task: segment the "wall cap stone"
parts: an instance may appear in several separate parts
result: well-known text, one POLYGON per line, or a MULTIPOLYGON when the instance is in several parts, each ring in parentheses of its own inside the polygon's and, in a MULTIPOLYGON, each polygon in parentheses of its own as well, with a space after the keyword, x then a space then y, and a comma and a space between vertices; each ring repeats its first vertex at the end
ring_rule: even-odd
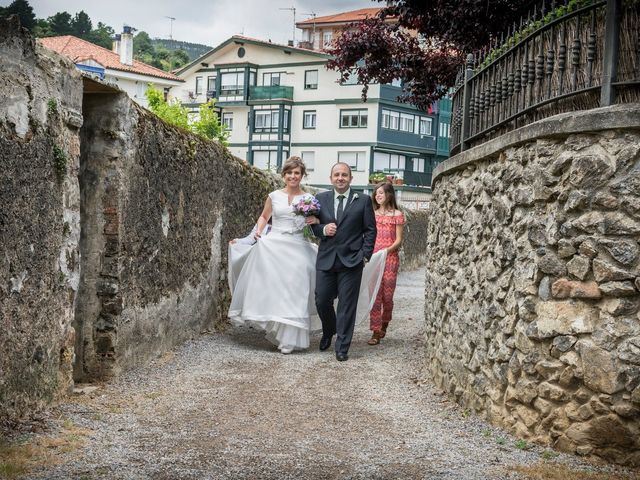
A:
POLYGON ((432 191, 436 183, 442 176, 464 168, 480 160, 485 160, 508 148, 544 137, 547 138, 552 137, 563 138, 572 134, 621 129, 640 129, 640 103, 632 103, 600 108, 559 114, 524 126, 451 157, 440 164, 433 170, 432 191))

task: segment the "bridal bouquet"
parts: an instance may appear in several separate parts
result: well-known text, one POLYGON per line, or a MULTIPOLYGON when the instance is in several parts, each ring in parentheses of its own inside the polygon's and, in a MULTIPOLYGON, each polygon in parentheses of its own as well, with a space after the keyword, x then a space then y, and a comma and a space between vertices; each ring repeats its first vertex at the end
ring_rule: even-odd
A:
MULTIPOLYGON (((309 195, 304 197, 293 207, 295 215, 300 215, 304 217, 313 216, 317 216, 320 211, 320 202, 313 196, 309 195)), ((304 238, 310 239, 314 237, 314 235, 310 225, 305 225, 303 228, 303 232, 304 238)))

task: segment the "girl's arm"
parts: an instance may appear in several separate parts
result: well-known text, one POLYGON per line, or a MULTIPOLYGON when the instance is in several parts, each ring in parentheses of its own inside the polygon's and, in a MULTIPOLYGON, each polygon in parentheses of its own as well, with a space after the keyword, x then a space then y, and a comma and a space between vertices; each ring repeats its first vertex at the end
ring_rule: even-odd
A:
MULTIPOLYGON (((396 224, 396 238, 393 244, 388 247, 387 248, 387 254, 391 253, 398 250, 399 249, 401 245, 403 240, 404 224, 396 224)), ((401 213, 397 211, 396 211, 396 213, 401 213)))

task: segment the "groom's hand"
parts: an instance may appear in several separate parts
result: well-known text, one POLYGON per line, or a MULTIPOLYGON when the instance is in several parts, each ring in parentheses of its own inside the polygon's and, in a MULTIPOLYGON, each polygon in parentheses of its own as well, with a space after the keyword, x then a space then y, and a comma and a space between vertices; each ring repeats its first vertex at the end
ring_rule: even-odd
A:
POLYGON ((331 224, 326 224, 324 228, 324 235, 328 237, 334 236, 336 233, 337 227, 335 223, 329 223, 331 224))

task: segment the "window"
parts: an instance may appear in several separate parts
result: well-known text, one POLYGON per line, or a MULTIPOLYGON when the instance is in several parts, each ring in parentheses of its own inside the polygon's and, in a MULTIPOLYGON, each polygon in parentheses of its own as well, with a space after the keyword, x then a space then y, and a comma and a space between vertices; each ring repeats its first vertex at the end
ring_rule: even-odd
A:
POLYGON ((282 79, 283 81, 284 72, 273 72, 269 73, 263 73, 263 86, 279 86, 283 84, 282 79))
POLYGON ((400 113, 398 112, 382 109, 382 116, 381 127, 385 128, 397 130, 399 128, 400 120, 400 113))
POLYGON ((196 95, 200 95, 204 92, 202 92, 203 84, 203 77, 201 76, 197 76, 195 80, 196 80, 195 93, 196 95))
MULTIPOLYGON (((254 166, 261 169, 265 170, 269 170, 273 172, 277 172, 279 163, 278 162, 277 150, 254 150, 252 160, 254 166)), ((282 153, 281 164, 289 157, 289 152, 285 150, 282 153)))
POLYGON ((313 151, 302 151, 301 154, 302 159, 306 166, 307 171, 310 172, 315 170, 315 152, 313 151))
MULTIPOLYGON (((349 71, 349 75, 348 78, 340 83, 342 85, 354 85, 358 84, 359 78, 358 72, 357 68, 354 68, 349 71)), ((365 65, 365 61, 361 59, 356 62, 356 67, 364 67, 365 65)))
POLYGON ((366 157, 366 152, 361 151, 359 152, 338 152, 338 161, 346 163, 355 171, 363 171, 364 169, 366 157))
POLYGON ((413 133, 414 129, 414 116, 412 115, 402 113, 401 115, 400 113, 400 119, 399 130, 402 131, 409 132, 413 133))
POLYGON ((233 128, 233 112, 224 112, 222 115, 222 123, 228 130, 232 130, 233 128))
POLYGON ((306 70, 305 73, 304 88, 307 89, 317 89, 318 87, 318 70, 306 70))
POLYGON ((216 86, 216 76, 208 76, 207 79, 207 95, 212 97, 215 96, 216 86))
POLYGON ((221 96, 234 96, 243 94, 244 84, 244 72, 230 72, 228 73, 221 73, 221 96))
MULTIPOLYGON (((254 131, 258 133, 269 133, 278 131, 280 113, 279 110, 255 110, 254 115, 254 131)), ((286 112, 283 121, 283 127, 286 132, 288 129, 288 112, 286 112)))
POLYGON ((303 128, 306 129, 315 129, 316 127, 316 111, 304 111, 303 114, 303 128))
POLYGON ((450 125, 447 123, 440 123, 439 126, 439 136, 441 137, 448 138, 450 134, 450 125))
POLYGON ((424 117, 420 117, 420 126, 419 133, 422 135, 431 135, 432 133, 432 119, 430 118, 424 117))
POLYGON ((329 31, 323 33, 323 47, 327 47, 331 46, 332 39, 332 35, 331 31, 329 31))
POLYGON ((381 152, 376 151, 374 154, 374 163, 373 167, 374 171, 389 171, 396 172, 405 170, 406 160, 405 156, 396 154, 392 154, 381 152))
POLYGON ((365 108, 361 110, 340 110, 340 128, 367 128, 368 112, 365 108))
POLYGON ((413 171, 416 172, 424 173, 425 169, 425 159, 423 158, 413 158, 413 171))
POLYGON ((253 151, 253 165, 258 168, 265 170, 271 170, 275 171, 277 167, 277 151, 253 151))

